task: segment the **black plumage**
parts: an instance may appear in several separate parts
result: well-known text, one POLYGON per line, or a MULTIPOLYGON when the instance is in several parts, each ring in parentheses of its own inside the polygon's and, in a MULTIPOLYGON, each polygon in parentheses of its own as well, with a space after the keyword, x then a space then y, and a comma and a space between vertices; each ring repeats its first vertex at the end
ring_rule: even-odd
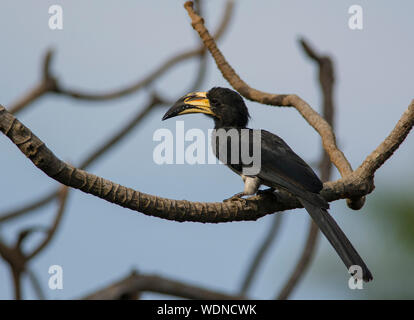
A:
POLYGON ((296 196, 334 248, 348 269, 351 265, 357 265, 361 267, 363 273, 362 278, 366 281, 372 280, 372 275, 364 262, 335 221, 327 211, 329 205, 319 193, 323 189, 323 184, 314 172, 280 137, 264 130, 254 130, 247 127, 249 116, 248 110, 242 98, 238 93, 226 88, 216 87, 207 92, 201 92, 191 93, 178 100, 175 105, 168 110, 162 120, 188 113, 203 113, 213 118, 215 125, 215 130, 212 138, 213 150, 217 158, 242 177, 245 184, 244 191, 233 196, 233 198, 256 193, 261 185, 266 185, 272 189, 284 189, 296 196), (242 149, 248 150, 249 155, 254 155, 254 136, 260 138, 260 164, 258 172, 254 174, 245 174, 245 170, 253 164, 242 157, 242 149), (231 140, 238 137, 236 144, 231 140))

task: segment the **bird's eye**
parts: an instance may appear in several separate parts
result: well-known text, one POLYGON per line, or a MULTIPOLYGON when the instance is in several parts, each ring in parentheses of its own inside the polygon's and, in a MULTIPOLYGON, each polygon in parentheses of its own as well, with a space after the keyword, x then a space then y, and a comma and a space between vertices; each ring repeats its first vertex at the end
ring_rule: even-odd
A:
POLYGON ((218 100, 214 98, 212 98, 211 100, 210 98, 210 103, 214 105, 217 105, 218 104, 218 100))

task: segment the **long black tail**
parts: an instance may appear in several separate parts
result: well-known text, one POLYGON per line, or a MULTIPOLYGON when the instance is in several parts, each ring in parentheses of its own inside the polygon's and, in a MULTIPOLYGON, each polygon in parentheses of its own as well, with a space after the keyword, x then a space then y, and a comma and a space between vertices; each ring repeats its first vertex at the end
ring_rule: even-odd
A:
POLYGON ((300 201, 312 218, 334 248, 348 269, 353 265, 359 265, 362 269, 364 281, 369 281, 373 279, 372 275, 368 268, 356 250, 330 214, 324 209, 301 198, 300 201))

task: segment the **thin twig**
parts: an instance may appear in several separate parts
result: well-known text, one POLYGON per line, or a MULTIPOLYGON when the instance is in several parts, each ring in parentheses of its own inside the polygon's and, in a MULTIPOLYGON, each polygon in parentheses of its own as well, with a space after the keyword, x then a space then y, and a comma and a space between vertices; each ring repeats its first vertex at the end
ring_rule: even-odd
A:
POLYGON ((79 167, 82 169, 86 169, 88 167, 99 158, 113 146, 126 136, 128 134, 144 120, 154 108, 165 103, 159 96, 154 93, 151 98, 151 99, 143 109, 138 111, 135 116, 131 117, 133 118, 117 132, 99 147, 89 155, 86 159, 82 161, 79 167))
MULTIPOLYGON (((158 68, 142 79, 135 83, 124 88, 102 93, 96 93, 82 92, 81 90, 64 88, 60 86, 55 90, 56 93, 77 99, 96 101, 108 100, 118 98, 135 92, 149 85, 161 76, 172 67, 181 62, 190 58, 203 55, 205 51, 204 45, 200 47, 177 54, 172 57, 159 66, 158 68)), ((224 13, 218 28, 213 37, 217 40, 219 39, 227 28, 233 10, 234 0, 227 0, 224 13)))
POLYGON ((274 215, 272 223, 267 233, 251 261, 250 265, 243 280, 239 294, 244 296, 246 295, 257 273, 262 262, 271 246, 274 242, 277 236, 280 229, 281 224, 283 216, 284 215, 278 214, 274 215))
MULTIPOLYGON (((150 101, 143 109, 138 111, 132 119, 104 143, 98 147, 92 152, 80 163, 79 168, 86 169, 104 154, 125 137, 149 115, 150 111, 158 105, 165 103, 157 94, 153 94, 150 101)), ((3 213, 0 217, 0 223, 11 220, 29 212, 32 212, 43 207, 55 198, 59 193, 59 188, 43 196, 36 200, 19 208, 3 213)))
POLYGON ((32 285, 34 291, 36 295, 38 300, 45 300, 46 298, 39 280, 35 273, 30 269, 26 268, 25 274, 26 273, 32 285))
POLYGON ((25 95, 12 105, 10 109, 10 113, 16 114, 26 108, 29 104, 45 94, 45 93, 53 91, 57 88, 57 81, 55 77, 51 75, 50 70, 50 66, 53 55, 53 50, 48 50, 45 55, 42 68, 42 77, 41 82, 37 85, 25 95))
POLYGON ((55 234, 60 224, 66 206, 69 189, 65 186, 61 188, 59 200, 60 203, 56 213, 54 221, 52 225, 49 229, 47 233, 47 235, 44 239, 31 253, 26 255, 26 259, 27 261, 32 259, 33 258, 43 250, 48 245, 49 245, 55 234))
MULTIPOLYGON (((167 60, 155 70, 144 78, 135 83, 124 88, 100 94, 83 92, 75 89, 67 89, 61 86, 55 77, 50 73, 50 64, 53 54, 53 50, 48 50, 45 56, 42 69, 43 70, 42 81, 10 107, 10 113, 16 114, 24 109, 39 98, 51 92, 78 99, 97 101, 113 99, 122 97, 126 95, 131 94, 149 85, 175 65, 190 58, 204 55, 205 51, 204 45, 198 48, 189 50, 176 55, 167 60)), ((214 37, 218 41, 228 26, 234 5, 234 0, 227 0, 223 16, 214 37)))
POLYGON ((40 229, 38 228, 33 228, 27 229, 20 233, 19 237, 18 237, 14 246, 9 247, 0 241, 0 256, 6 261, 9 266, 13 281, 14 287, 14 295, 16 300, 20 300, 22 298, 21 285, 22 275, 28 272, 27 267, 28 262, 43 250, 51 241, 60 223, 65 207, 68 191, 68 189, 65 185, 60 193, 60 203, 54 221, 45 238, 31 254, 26 255, 23 251, 22 247, 23 241, 32 231, 40 229))
MULTIPOLYGON (((85 169, 117 143, 146 117, 155 106, 152 101, 130 121, 124 128, 117 132, 102 145, 93 152, 80 164, 79 168, 85 169)), ((54 199, 58 194, 58 190, 53 190, 53 191, 21 207, 0 214, 0 223, 14 219, 23 215, 29 212, 35 212, 34 210, 40 209, 54 199)), ((222 36, 227 29, 232 15, 234 4, 234 0, 228 0, 225 9, 223 16, 217 29, 215 37, 218 39, 222 36)), ((206 72, 206 60, 205 49, 203 46, 200 55, 200 63, 196 78, 192 86, 190 92, 199 87, 205 76, 206 72)), ((185 56, 178 56, 169 60, 169 61, 158 69, 163 69, 168 63, 168 68, 179 62, 183 59, 189 58, 193 56, 193 51, 189 51, 185 56)), ((50 59, 50 56, 46 61, 43 70, 49 70, 50 59)), ((154 94, 154 97, 158 98, 160 104, 167 103, 165 100, 154 94)), ((49 71, 48 72, 44 74, 49 74, 49 71)))
MULTIPOLYGON (((331 162, 337 167, 342 177, 346 177, 352 173, 352 167, 342 152, 338 148, 336 144, 336 139, 331 127, 308 103, 295 94, 273 94, 254 89, 241 79, 227 61, 217 46, 204 24, 204 20, 193 10, 193 2, 187 1, 184 5, 192 21, 192 26, 198 33, 202 41, 210 52, 223 76, 230 84, 237 91, 246 98, 253 101, 274 106, 279 106, 294 107, 319 134, 322 139, 323 146, 330 157, 331 162)), ((361 209, 364 203, 363 199, 357 198, 353 198, 347 201, 349 207, 353 209, 361 209)))
POLYGON ((10 265, 12 275, 14 292, 14 299, 16 300, 20 300, 22 299, 21 280, 21 274, 22 274, 21 270, 16 269, 11 266, 13 265, 10 265))
POLYGON ((25 257, 21 250, 19 246, 10 247, 3 243, 3 241, 0 241, 0 255, 8 265, 12 277, 14 292, 14 296, 16 300, 20 300, 22 296, 21 287, 21 276, 25 269, 25 264, 26 262, 25 257))
MULTIPOLYGON (((321 87, 323 103, 323 116, 333 129, 334 131, 334 121, 335 107, 333 97, 334 82, 335 80, 333 64, 331 58, 326 56, 321 56, 314 51, 306 41, 302 38, 301 44, 305 52, 312 60, 318 64, 319 68, 319 83, 321 87)), ((316 251, 319 237, 319 227, 310 219, 308 233, 303 250, 297 263, 293 269, 293 271, 280 292, 277 296, 277 299, 286 301, 308 269, 316 251)), ((319 167, 320 167, 321 180, 324 182, 328 181, 330 178, 332 166, 329 156, 322 147, 322 153, 319 167)))
POLYGON ((43 207, 55 199, 58 193, 58 189, 55 190, 33 201, 18 208, 9 210, 5 212, 0 215, 0 223, 4 223, 4 222, 21 216, 29 212, 33 213, 37 210, 43 207))

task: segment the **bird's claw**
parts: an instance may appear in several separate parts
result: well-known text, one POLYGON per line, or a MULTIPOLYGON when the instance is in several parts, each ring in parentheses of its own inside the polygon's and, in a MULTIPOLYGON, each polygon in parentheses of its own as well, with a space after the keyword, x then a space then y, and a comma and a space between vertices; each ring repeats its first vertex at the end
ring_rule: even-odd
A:
POLYGON ((234 201, 247 201, 241 197, 245 196, 243 192, 239 192, 241 193, 238 193, 229 198, 223 200, 223 202, 234 201))

